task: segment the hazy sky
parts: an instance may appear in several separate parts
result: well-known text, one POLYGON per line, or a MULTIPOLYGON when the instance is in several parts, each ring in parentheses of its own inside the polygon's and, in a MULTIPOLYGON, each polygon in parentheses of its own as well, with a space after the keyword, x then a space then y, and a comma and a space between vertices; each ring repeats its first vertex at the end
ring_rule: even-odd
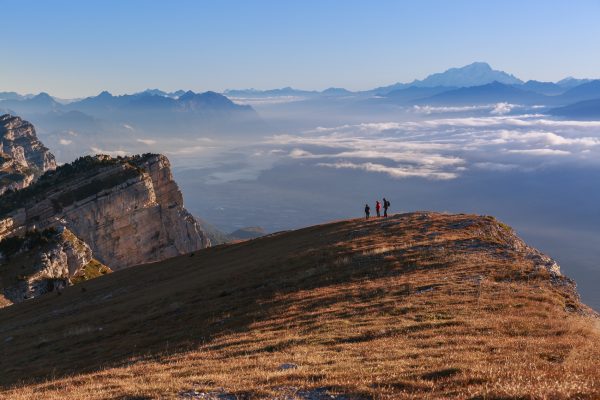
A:
POLYGON ((487 61, 494 67, 514 74, 522 79, 558 80, 568 75, 579 77, 598 77, 600 69, 600 23, 600 0, 556 1, 446 1, 317 1, 166 1, 80 0, 64 1, 0 0, 2 51, 0 63, 0 90, 33 93, 44 91, 62 97, 94 95, 105 89, 115 93, 131 92, 156 87, 164 89, 221 90, 229 88, 270 88, 288 86, 310 89, 323 89, 330 86, 362 89, 424 77, 429 74, 476 61, 487 61))

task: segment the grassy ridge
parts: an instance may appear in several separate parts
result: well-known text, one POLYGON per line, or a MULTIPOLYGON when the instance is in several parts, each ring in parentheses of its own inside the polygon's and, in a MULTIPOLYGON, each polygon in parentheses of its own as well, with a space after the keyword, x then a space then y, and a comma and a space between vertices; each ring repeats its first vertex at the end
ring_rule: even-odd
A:
POLYGON ((181 398, 185 393, 260 398, 310 398, 307 394, 342 394, 348 398, 378 399, 445 398, 499 399, 528 398, 597 398, 600 394, 600 372, 595 363, 600 357, 598 321, 578 299, 569 280, 555 275, 539 265, 540 260, 507 229, 491 218, 414 212, 388 219, 343 221, 226 246, 220 246, 157 263, 128 269, 66 289, 60 296, 50 295, 0 310, 0 383, 4 389, 0 398, 26 399, 38 396, 49 399, 181 398))

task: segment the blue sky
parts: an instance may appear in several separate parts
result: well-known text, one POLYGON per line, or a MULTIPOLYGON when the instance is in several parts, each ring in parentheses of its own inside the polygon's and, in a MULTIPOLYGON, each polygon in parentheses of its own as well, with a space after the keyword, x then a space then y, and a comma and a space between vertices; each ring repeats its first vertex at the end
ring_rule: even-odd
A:
POLYGON ((197 91, 233 88, 270 88, 288 86, 310 89, 323 89, 330 86, 362 89, 424 77, 429 74, 476 61, 487 61, 495 68, 504 70, 524 79, 557 80, 569 75, 584 77, 600 77, 600 23, 600 0, 558 1, 450 1, 446 0, 384 1, 373 2, 340 0, 270 1, 123 1, 64 1, 0 0, 3 55, 0 61, 0 91, 12 90, 24 93, 48 92, 59 97, 92 96, 105 89, 117 94, 157 87, 165 90, 190 89, 197 91))

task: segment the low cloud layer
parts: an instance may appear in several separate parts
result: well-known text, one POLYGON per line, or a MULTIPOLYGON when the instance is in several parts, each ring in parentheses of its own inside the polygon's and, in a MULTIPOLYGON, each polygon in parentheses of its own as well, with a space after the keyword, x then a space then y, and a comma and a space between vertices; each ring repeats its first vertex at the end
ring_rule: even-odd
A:
POLYGON ((427 168, 421 167, 404 166, 392 167, 380 164, 369 162, 363 163, 341 162, 337 162, 333 163, 318 163, 317 166, 327 167, 339 169, 356 169, 371 172, 385 173, 392 177, 397 178, 417 177, 443 180, 456 178, 458 174, 451 172, 442 172, 427 168))
MULTIPOLYGON (((512 115, 516 106, 502 103, 488 109, 486 115, 449 117, 445 114, 424 114, 406 113, 401 116, 403 120, 349 124, 319 127, 293 134, 289 133, 260 138, 249 138, 244 145, 239 140, 199 137, 193 140, 174 137, 163 139, 145 136, 125 137, 119 142, 88 142, 86 150, 92 153, 120 155, 152 151, 167 154, 175 166, 182 168, 212 166, 202 178, 207 182, 226 182, 257 179, 263 172, 288 164, 300 165, 304 167, 352 171, 385 175, 395 179, 453 180, 469 174, 485 171, 499 173, 519 171, 533 171, 553 166, 566 164, 583 166, 600 164, 600 121, 580 121, 560 120, 539 114, 512 115)), ((54 139, 57 146, 68 151, 81 146, 80 137, 74 133, 69 135, 62 134, 54 139)))
POLYGON ((143 139, 139 138, 135 140, 139 143, 142 143, 148 145, 153 145, 157 143, 157 141, 152 139, 143 139))
POLYGON ((90 149, 90 153, 93 154, 104 154, 109 155, 113 157, 118 157, 118 156, 122 157, 126 156, 131 155, 131 152, 123 150, 109 150, 103 149, 96 147, 91 147, 90 149))
POLYGON ((470 170, 509 171, 520 170, 534 170, 551 164, 564 163, 596 163, 600 155, 600 121, 565 121, 552 119, 542 115, 503 116, 514 108, 511 104, 497 104, 488 117, 432 118, 411 121, 351 124, 334 127, 319 127, 298 135, 275 135, 266 142, 286 155, 282 158, 312 163, 317 167, 359 170, 384 174, 397 179, 416 177, 438 180, 455 179, 470 170))

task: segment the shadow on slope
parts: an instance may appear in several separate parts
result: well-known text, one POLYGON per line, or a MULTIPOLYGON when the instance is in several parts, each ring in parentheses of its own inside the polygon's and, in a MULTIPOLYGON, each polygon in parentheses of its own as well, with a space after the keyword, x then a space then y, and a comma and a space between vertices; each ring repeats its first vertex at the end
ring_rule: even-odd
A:
MULTIPOLYGON (((530 303, 544 304, 547 312, 586 310, 579 302, 569 280, 551 272, 548 260, 515 237, 511 230, 490 217, 413 213, 384 219, 343 221, 265 237, 232 245, 220 246, 157 263, 130 268, 48 296, 0 310, 0 384, 5 388, 24 385, 49 378, 53 380, 114 368, 129 368, 196 350, 215 356, 221 364, 232 358, 277 354, 310 342, 332 349, 415 335, 425 338, 449 329, 452 335, 466 335, 473 327, 451 314, 461 311, 467 314, 479 305, 485 281, 492 292, 499 290, 495 282, 544 288, 530 299, 513 294, 525 316, 530 303), (321 331, 329 318, 364 319, 363 324, 353 325, 351 332, 321 331), (311 333, 309 339, 290 332, 311 333), (403 323, 389 324, 390 315, 403 323), (435 295, 437 300, 432 303, 427 294, 435 295), (370 317, 382 319, 379 326, 370 317), (260 333, 268 338, 252 338, 260 333)), ((412 373, 419 382, 380 382, 367 390, 400 390, 405 384, 411 390, 429 390, 427 382, 457 378, 455 385, 464 386, 464 367, 460 367, 461 372, 431 364, 426 370, 412 373)), ((510 312, 490 294, 482 312, 510 312)), ((538 334, 541 327, 523 327, 516 335, 538 334)), ((357 393, 358 388, 344 387, 345 393, 357 393)), ((49 383, 42 390, 53 390, 60 386, 49 383)), ((551 326, 543 326, 548 335, 556 334, 551 326)), ((286 384, 295 382, 287 376, 286 384)))

